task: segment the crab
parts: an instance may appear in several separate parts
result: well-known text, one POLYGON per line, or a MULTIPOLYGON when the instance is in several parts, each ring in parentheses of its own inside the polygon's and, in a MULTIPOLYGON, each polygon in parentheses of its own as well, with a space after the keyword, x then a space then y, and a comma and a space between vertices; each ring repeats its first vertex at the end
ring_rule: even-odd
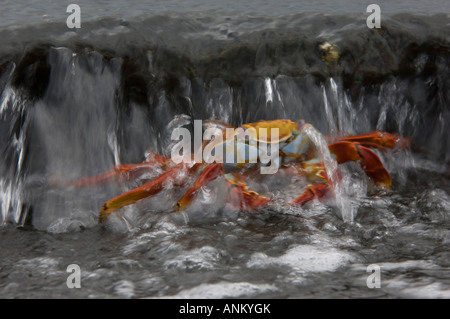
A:
MULTIPOLYGON (((283 119, 244 124, 229 137, 226 133, 227 129, 234 129, 228 124, 214 119, 205 122, 205 127, 216 132, 216 138, 207 144, 205 140, 201 146, 203 151, 209 149, 210 153, 221 154, 220 150, 233 152, 235 162, 224 162, 224 156, 204 161, 195 161, 191 155, 187 160, 179 162, 159 154, 150 153, 143 163, 117 165, 112 169, 99 175, 83 178, 70 184, 77 187, 97 186, 114 181, 124 182, 137 179, 149 172, 162 172, 154 178, 140 186, 132 189, 104 203, 99 213, 99 222, 104 223, 112 212, 141 200, 155 195, 169 187, 190 187, 176 203, 173 209, 178 212, 187 209, 195 199, 200 189, 222 175, 226 183, 226 202, 238 209, 250 211, 268 205, 273 199, 250 189, 246 182, 250 178, 264 180, 264 175, 259 172, 260 167, 267 167, 268 163, 261 161, 262 150, 259 146, 251 152, 252 148, 259 145, 269 146, 278 150, 278 156, 270 158, 278 167, 277 173, 293 176, 297 175, 302 176, 308 181, 307 185, 290 204, 302 206, 316 198, 320 200, 328 195, 340 178, 339 170, 331 171, 325 162, 324 151, 312 137, 321 136, 312 125, 301 120, 295 121, 283 119), (196 177, 192 185, 185 185, 193 179, 189 177, 196 177), (266 133, 275 129, 278 134, 266 133)), ((372 148, 381 151, 391 150, 396 151, 403 149, 409 144, 409 140, 396 134, 375 131, 370 133, 341 137, 326 144, 332 160, 339 164, 351 161, 357 161, 370 180, 379 187, 390 188, 393 180, 372 148)))

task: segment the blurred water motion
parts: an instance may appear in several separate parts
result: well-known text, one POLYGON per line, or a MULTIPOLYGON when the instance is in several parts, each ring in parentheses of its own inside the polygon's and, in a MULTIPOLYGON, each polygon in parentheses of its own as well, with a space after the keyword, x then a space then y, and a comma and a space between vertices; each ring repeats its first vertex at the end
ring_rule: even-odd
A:
POLYGON ((67 264, 81 263, 83 289, 70 294, 80 297, 282 297, 449 297, 449 224, 450 218, 449 175, 450 148, 449 135, 449 27, 447 14, 432 15, 398 14, 385 19, 381 30, 368 30, 363 16, 314 14, 264 15, 225 15, 212 12, 139 16, 128 21, 112 16, 88 20, 77 32, 60 28, 59 22, 52 21, 32 26, 5 26, 0 29, 0 147, 3 155, 0 159, 0 275, 6 275, 0 284, 0 297, 56 297, 69 293, 64 287, 67 264), (281 203, 249 214, 217 205, 220 180, 203 190, 193 208, 181 215, 170 210, 180 195, 174 188, 112 214, 104 232, 97 224, 99 209, 106 200, 138 185, 140 181, 123 185, 112 183, 99 188, 59 188, 57 182, 98 174, 118 164, 142 162, 148 149, 167 155, 171 131, 167 126, 177 115, 190 119, 218 118, 238 127, 242 123, 281 118, 304 119, 324 135, 364 133, 378 129, 410 137, 414 143, 409 151, 380 155, 393 180, 393 189, 383 193, 373 192, 365 175, 352 163, 341 165, 343 201, 330 206, 315 202, 304 208, 284 208, 284 199, 301 194, 294 188, 272 193, 281 203), (365 263, 378 263, 385 269, 382 290, 367 290, 365 263), (339 59, 330 62, 321 47, 325 41, 336 46, 339 59))

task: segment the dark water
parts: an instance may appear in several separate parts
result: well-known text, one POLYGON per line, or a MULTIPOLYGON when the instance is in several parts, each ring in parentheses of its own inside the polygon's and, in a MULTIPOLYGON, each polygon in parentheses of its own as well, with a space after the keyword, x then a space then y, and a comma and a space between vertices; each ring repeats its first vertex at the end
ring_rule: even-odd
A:
POLYGON ((203 8, 199 9, 161 7, 156 13, 140 12, 138 4, 128 11, 91 11, 79 31, 68 30, 54 5, 45 21, 30 19, 29 24, 17 24, 30 7, 0 23, 0 147, 3 155, 0 161, 0 298, 74 297, 93 298, 166 297, 196 298, 253 297, 281 298, 358 297, 387 298, 450 298, 450 208, 449 181, 450 59, 448 10, 405 10, 399 5, 383 17, 381 30, 368 30, 365 15, 325 5, 302 11, 291 2, 277 11, 238 9, 203 8), (378 129, 410 137, 413 143, 408 150, 380 155, 394 182, 390 191, 375 190, 356 164, 342 165, 344 205, 315 203, 303 208, 284 208, 283 199, 302 193, 289 185, 283 194, 272 192, 281 202, 255 212, 240 212, 217 206, 216 200, 220 179, 202 191, 196 204, 182 215, 170 209, 183 191, 169 190, 116 212, 104 226, 97 223, 99 209, 105 201, 143 182, 139 180, 125 185, 113 184, 98 188, 67 188, 55 186, 54 181, 73 180, 103 172, 118 164, 142 162, 148 148, 166 155, 171 141, 169 123, 180 114, 197 120, 214 116, 236 126, 261 119, 302 118, 327 135, 363 133, 378 129), (381 265, 381 289, 369 289, 366 284, 368 264, 381 265), (82 289, 68 289, 66 267, 71 264, 80 265, 82 289), (335 46, 338 58, 334 60, 320 47, 325 41, 335 46), (349 222, 341 216, 354 216, 349 222))

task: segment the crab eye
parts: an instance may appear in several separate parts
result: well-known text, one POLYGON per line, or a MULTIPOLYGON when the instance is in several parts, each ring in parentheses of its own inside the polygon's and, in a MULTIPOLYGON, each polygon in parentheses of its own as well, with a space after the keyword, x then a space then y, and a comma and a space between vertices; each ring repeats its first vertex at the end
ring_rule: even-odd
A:
POLYGON ((306 123, 304 120, 300 119, 297 121, 297 126, 298 130, 302 130, 303 128, 306 123))

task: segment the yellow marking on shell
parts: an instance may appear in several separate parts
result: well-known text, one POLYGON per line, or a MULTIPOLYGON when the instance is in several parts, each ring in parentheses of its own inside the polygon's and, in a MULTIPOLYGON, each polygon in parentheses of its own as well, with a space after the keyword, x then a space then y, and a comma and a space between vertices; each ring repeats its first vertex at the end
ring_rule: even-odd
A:
POLYGON ((248 130, 250 139, 256 140, 260 142, 269 143, 277 143, 285 141, 291 137, 293 132, 298 130, 297 123, 286 119, 279 119, 281 120, 265 121, 261 121, 247 124, 243 124, 242 127, 248 130), (271 134, 271 128, 278 128, 279 132, 278 139, 272 139, 271 134), (267 129, 267 135, 260 132, 259 128, 263 128, 267 129))

